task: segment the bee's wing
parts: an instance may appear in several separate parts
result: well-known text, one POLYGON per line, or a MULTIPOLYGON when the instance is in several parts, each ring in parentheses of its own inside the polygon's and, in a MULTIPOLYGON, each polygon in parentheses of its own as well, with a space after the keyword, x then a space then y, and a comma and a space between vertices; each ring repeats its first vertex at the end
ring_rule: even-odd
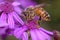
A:
POLYGON ((42 7, 43 8, 47 5, 45 3, 39 4, 34 7, 40 7, 38 8, 42 7))

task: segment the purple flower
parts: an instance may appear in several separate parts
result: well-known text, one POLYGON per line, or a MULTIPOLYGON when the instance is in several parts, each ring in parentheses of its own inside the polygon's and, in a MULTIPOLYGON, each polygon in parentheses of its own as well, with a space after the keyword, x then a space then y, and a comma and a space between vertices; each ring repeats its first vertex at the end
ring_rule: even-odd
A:
POLYGON ((0 20, 6 21, 9 25, 9 28, 14 28, 15 24, 15 23, 14 19, 22 25, 24 24, 24 23, 20 17, 17 15, 21 13, 21 11, 19 7, 17 7, 21 4, 17 2, 15 2, 9 3, 8 1, 4 2, 3 0, 3 3, 0 3, 0 10, 4 12, 1 14, 0 20), (16 4, 16 5, 15 6, 15 4, 16 4), (18 12, 18 13, 17 14, 17 12, 18 12))
POLYGON ((41 27, 40 28, 36 28, 39 27, 32 21, 30 21, 28 25, 27 23, 27 27, 26 25, 20 28, 15 29, 14 34, 15 37, 16 35, 16 38, 24 40, 28 40, 30 34, 31 39, 34 40, 52 40, 51 37, 52 34, 53 36, 53 33, 48 31, 41 27))

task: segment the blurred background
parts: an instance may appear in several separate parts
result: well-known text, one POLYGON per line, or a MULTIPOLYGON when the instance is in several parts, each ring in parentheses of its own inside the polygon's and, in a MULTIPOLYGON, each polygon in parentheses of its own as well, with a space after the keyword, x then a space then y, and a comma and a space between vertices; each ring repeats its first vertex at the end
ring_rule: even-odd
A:
MULTIPOLYGON (((49 22, 42 22, 42 26, 46 29, 51 31, 56 30, 60 31, 60 0, 31 0, 34 1, 38 4, 45 3, 46 4, 45 9, 50 15, 51 17, 51 21, 49 22)), ((6 39, 9 40, 16 40, 15 37, 10 36, 6 39), (10 37, 10 38, 9 39, 9 37, 10 37)))
POLYGON ((49 30, 54 31, 52 30, 56 30, 60 31, 60 0, 34 0, 32 1, 36 1, 37 4, 45 3, 46 4, 45 9, 50 15, 51 17, 51 21, 49 22, 42 22, 43 27, 49 30))

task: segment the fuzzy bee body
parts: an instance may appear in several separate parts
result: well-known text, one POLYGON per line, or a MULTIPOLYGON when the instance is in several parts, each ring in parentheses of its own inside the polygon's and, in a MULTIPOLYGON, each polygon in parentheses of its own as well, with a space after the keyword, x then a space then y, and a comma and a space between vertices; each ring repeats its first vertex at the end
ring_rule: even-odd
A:
POLYGON ((30 20, 34 19, 35 15, 34 10, 33 12, 34 8, 33 10, 34 6, 32 9, 32 6, 27 8, 23 11, 22 15, 25 15, 23 16, 26 20, 30 20))
POLYGON ((46 12, 43 8, 38 5, 36 6, 31 6, 25 9, 23 13, 22 14, 24 15, 25 19, 30 20, 34 19, 36 17, 34 16, 39 16, 40 18, 40 20, 49 21, 50 21, 50 14, 49 16, 48 12, 46 12))

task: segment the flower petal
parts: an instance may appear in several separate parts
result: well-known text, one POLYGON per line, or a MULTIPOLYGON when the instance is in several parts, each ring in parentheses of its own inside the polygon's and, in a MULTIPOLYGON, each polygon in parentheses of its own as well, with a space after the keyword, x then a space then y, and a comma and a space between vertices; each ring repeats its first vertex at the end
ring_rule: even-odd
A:
POLYGON ((5 13, 1 13, 3 14, 0 16, 0 27, 8 26, 9 25, 5 22, 7 21, 6 18, 7 20, 7 15, 5 13), (3 25, 3 23, 4 23, 4 24, 3 25))
POLYGON ((39 40, 46 40, 45 36, 44 36, 39 32, 40 31, 36 29, 35 32, 38 39, 39 40))
POLYGON ((20 17, 14 12, 13 11, 13 15, 16 20, 22 25, 24 25, 24 23, 20 17))
POLYGON ((14 22, 13 18, 12 13, 9 13, 8 16, 8 20, 9 28, 13 29, 14 27, 14 22))
POLYGON ((30 32, 32 40, 38 40, 34 30, 31 30, 30 32))
POLYGON ((53 32, 48 31, 41 27, 40 30, 41 30, 46 33, 50 35, 53 35, 53 32))
POLYGON ((0 28, 0 35, 7 33, 5 32, 6 28, 2 28, 4 29, 0 28))
POLYGON ((47 34, 41 30, 38 31, 47 39, 45 40, 52 40, 51 36, 47 34))
POLYGON ((28 40, 28 33, 27 32, 23 32, 22 40, 28 40))
POLYGON ((0 23, 0 27, 5 27, 9 25, 5 22, 3 21, 2 21, 0 23))
POLYGON ((4 13, 3 12, 0 18, 0 20, 5 21, 5 23, 7 19, 7 15, 4 13))
POLYGON ((21 15, 22 10, 18 7, 16 7, 18 6, 14 7, 14 11, 18 14, 21 15))
POLYGON ((18 2, 13 2, 12 4, 13 6, 17 6, 22 5, 18 2))
POLYGON ((5 25, 5 28, 0 28, 0 35, 2 35, 6 33, 6 31, 7 27, 5 25))
POLYGON ((16 30, 15 28, 14 35, 16 38, 20 38, 25 30, 27 29, 25 28, 17 28, 16 30))
POLYGON ((0 0, 0 3, 4 1, 2 0, 0 0))

